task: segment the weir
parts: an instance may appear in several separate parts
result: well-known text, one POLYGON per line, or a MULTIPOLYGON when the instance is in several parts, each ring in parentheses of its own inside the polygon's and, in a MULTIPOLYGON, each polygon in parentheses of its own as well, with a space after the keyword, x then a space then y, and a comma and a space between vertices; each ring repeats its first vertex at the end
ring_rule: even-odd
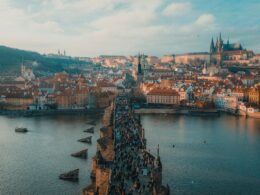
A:
POLYGON ((83 194, 88 195, 125 194, 139 194, 166 195, 170 194, 169 186, 162 185, 162 165, 159 154, 159 144, 157 150, 157 155, 153 156, 146 148, 145 132, 140 123, 140 118, 135 115, 133 111, 127 94, 123 94, 116 98, 113 104, 105 110, 102 123, 105 126, 100 129, 100 137, 97 141, 97 151, 92 160, 92 171, 91 175, 92 181, 90 185, 83 189, 83 194))

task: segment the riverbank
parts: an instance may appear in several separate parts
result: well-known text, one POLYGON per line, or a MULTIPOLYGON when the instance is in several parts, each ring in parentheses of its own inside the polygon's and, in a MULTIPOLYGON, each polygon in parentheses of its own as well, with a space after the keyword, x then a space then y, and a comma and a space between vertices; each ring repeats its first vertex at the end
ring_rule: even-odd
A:
POLYGON ((218 116, 220 115, 220 111, 215 109, 205 110, 193 110, 183 109, 165 108, 139 108, 141 109, 136 109, 133 111, 137 114, 167 114, 182 115, 199 116, 218 116))
POLYGON ((10 116, 21 117, 32 117, 41 116, 60 115, 83 115, 96 114, 94 115, 100 114, 100 115, 104 113, 104 109, 63 109, 61 110, 0 110, 0 115, 10 116))

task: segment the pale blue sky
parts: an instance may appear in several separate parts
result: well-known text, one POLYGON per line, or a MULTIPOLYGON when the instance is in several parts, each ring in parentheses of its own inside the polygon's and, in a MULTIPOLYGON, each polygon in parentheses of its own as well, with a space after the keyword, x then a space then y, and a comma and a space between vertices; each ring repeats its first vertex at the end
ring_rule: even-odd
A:
POLYGON ((221 30, 223 39, 230 37, 230 42, 235 42, 240 41, 246 48, 254 50, 256 53, 260 53, 260 47, 259 43, 260 37, 260 0, 254 0, 177 0, 78 0, 0 0, 0 25, 1 29, 0 40, 0 44, 18 48, 37 51, 41 53, 53 53, 60 49, 66 49, 67 53, 74 56, 96 56, 102 54, 127 55, 132 55, 141 52, 153 55, 161 55, 165 54, 204 51, 208 51, 210 41, 212 36, 216 37, 221 30))

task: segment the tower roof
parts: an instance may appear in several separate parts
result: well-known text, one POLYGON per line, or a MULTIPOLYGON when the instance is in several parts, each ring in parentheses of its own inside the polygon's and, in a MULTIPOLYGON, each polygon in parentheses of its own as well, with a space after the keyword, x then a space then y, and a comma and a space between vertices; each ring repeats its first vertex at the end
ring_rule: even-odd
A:
POLYGON ((220 31, 219 37, 219 41, 222 41, 221 33, 220 31))
POLYGON ((213 52, 214 50, 214 41, 212 36, 210 48, 210 52, 213 52))
POLYGON ((141 61, 141 56, 139 52, 138 57, 138 75, 141 75, 142 74, 141 61))

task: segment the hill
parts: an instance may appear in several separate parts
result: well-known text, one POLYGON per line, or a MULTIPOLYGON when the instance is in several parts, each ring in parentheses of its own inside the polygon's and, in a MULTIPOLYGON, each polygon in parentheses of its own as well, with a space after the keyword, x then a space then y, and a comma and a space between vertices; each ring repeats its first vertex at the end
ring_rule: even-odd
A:
POLYGON ((0 46, 0 71, 3 72, 10 72, 17 73, 20 71, 20 67, 22 63, 29 62, 37 62, 38 66, 33 68, 37 70, 52 72, 56 72, 61 71, 65 69, 70 65, 74 64, 80 64, 84 63, 72 58, 70 59, 53 58, 55 57, 50 58, 44 55, 42 55, 36 52, 17 49, 4 46, 0 46))

